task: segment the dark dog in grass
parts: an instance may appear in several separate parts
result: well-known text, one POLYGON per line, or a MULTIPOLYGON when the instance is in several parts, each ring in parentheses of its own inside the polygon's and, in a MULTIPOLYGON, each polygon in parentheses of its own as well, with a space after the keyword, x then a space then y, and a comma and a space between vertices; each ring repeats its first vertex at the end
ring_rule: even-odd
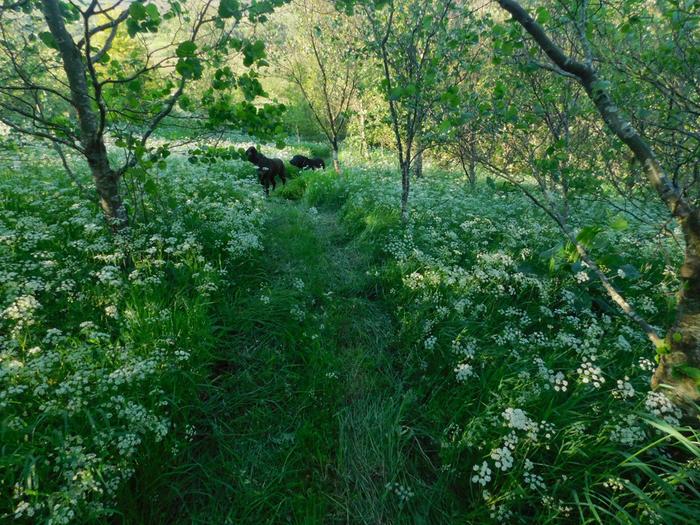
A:
POLYGON ((245 153, 247 160, 254 164, 258 167, 258 174, 259 182, 263 185, 266 195, 269 195, 269 191, 270 185, 274 191, 276 185, 275 176, 279 176, 283 184, 286 184, 286 174, 284 164, 281 159, 272 158, 268 158, 251 146, 247 149, 245 153))
POLYGON ((296 155, 291 159, 290 164, 300 169, 300 170, 308 168, 309 169, 325 169, 325 162, 320 158, 315 158, 311 159, 302 155, 296 155))

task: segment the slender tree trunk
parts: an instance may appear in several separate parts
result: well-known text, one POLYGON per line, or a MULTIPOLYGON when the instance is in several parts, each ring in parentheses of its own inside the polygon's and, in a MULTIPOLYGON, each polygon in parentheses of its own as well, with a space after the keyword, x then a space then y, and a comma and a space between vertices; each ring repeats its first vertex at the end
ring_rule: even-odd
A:
POLYGON ((410 183, 410 164, 408 161, 404 161, 401 165, 402 185, 401 208, 401 217, 403 222, 406 223, 409 217, 409 205, 410 183))
POLYGON ((421 178, 423 174, 423 153, 421 149, 414 160, 413 165, 414 174, 416 178, 421 178))
POLYGON ((77 112, 83 151, 91 171, 102 209, 113 230, 120 230, 128 224, 128 217, 119 192, 118 174, 111 169, 103 136, 88 85, 85 64, 79 50, 65 26, 64 20, 57 0, 42 0, 42 10, 49 29, 56 42, 70 89, 72 102, 77 112))
POLYGON ((333 166, 336 173, 338 174, 340 173, 339 154, 339 147, 337 141, 332 142, 332 154, 333 166))
POLYGON ((652 387, 657 388, 663 385, 673 388, 672 397, 686 409, 686 413, 694 415, 698 412, 694 403, 700 399, 699 381, 697 376, 700 372, 700 212, 686 197, 665 172, 648 143, 622 114, 595 70, 590 59, 584 64, 566 55, 549 37, 543 29, 516 0, 497 0, 501 7, 511 13, 513 17, 530 35, 560 71, 579 82, 583 87, 609 129, 628 147, 642 167, 648 182, 683 229, 686 247, 684 263, 679 272, 681 287, 679 292, 675 323, 669 331, 665 341, 656 346, 660 353, 659 365, 652 379, 652 387))
POLYGON ((414 174, 417 179, 421 178, 423 175, 423 151, 421 147, 421 137, 422 125, 420 122, 417 127, 413 143, 415 149, 418 153, 413 161, 413 170, 414 174))
POLYGON ((457 154, 463 171, 468 180, 470 187, 474 188, 476 181, 476 156, 469 146, 462 143, 457 145, 457 154))
POLYGON ((476 184, 476 166, 477 156, 475 140, 474 141, 473 137, 469 144, 469 181, 472 188, 474 188, 476 184))

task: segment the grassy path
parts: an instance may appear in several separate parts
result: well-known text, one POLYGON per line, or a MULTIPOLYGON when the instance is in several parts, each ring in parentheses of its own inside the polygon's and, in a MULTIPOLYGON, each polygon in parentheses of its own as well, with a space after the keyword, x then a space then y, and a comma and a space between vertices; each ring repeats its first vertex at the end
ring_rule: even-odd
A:
POLYGON ((391 366, 392 322, 371 275, 371 260, 344 233, 334 212, 310 210, 303 205, 271 200, 266 228, 264 265, 249 271, 250 284, 239 297, 232 297, 221 319, 237 319, 231 326, 222 320, 223 338, 231 348, 218 349, 213 384, 205 390, 206 400, 189 457, 171 489, 173 520, 183 523, 398 523, 389 516, 400 511, 397 502, 387 497, 386 483, 393 482, 404 469, 403 438, 400 431, 405 400, 391 366))

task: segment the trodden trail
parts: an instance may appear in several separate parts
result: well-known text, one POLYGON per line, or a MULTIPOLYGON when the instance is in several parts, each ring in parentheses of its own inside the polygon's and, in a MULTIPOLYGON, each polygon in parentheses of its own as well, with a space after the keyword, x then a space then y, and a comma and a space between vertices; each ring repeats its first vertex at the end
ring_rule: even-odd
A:
POLYGON ((218 359, 209 384, 202 388, 206 407, 187 461, 175 481, 170 495, 173 523, 399 523, 396 506, 388 499, 388 488, 405 469, 407 458, 401 428, 406 397, 392 365, 391 345, 395 330, 372 269, 372 260, 343 229, 336 213, 272 198, 266 202, 268 216, 263 237, 264 251, 260 267, 247 270, 252 275, 251 284, 230 301, 221 315, 224 347, 216 349, 218 359))

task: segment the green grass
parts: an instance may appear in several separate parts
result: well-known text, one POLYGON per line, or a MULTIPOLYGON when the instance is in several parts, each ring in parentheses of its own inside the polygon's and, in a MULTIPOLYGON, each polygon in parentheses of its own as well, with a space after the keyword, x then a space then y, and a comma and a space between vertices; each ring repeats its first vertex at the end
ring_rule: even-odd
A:
MULTIPOLYGON (((692 523, 699 512, 700 450, 697 432, 650 416, 647 371, 639 360, 654 357, 643 337, 610 307, 595 280, 577 283, 579 268, 560 251, 558 232, 521 195, 490 186, 458 187, 446 174, 427 177, 415 185, 410 224, 401 225, 394 172, 350 166, 342 177, 329 170, 299 173, 265 200, 249 165, 238 163, 195 168, 175 161, 158 181, 162 202, 146 202, 148 215, 159 219, 136 228, 131 239, 134 268, 114 270, 123 283, 106 289, 96 276, 121 248, 100 226, 98 210, 74 205, 80 198, 64 183, 48 179, 39 197, 15 179, 4 178, 0 254, 4 267, 1 310, 34 288, 36 278, 52 284, 34 292, 42 306, 22 329, 9 317, 2 326, 16 335, 0 337, 3 370, 18 371, 11 360, 21 360, 32 374, 3 375, 3 388, 11 394, 1 426, 3 487, 20 485, 39 516, 19 515, 17 522, 43 523, 56 514, 45 503, 73 505, 77 523, 178 524, 475 523, 692 523), (36 389, 44 378, 66 400, 87 400, 84 409, 34 417, 24 407, 42 411, 36 389), (146 428, 146 416, 106 417, 115 394, 170 422, 162 439, 146 428), (82 480, 110 481, 112 464, 128 473, 109 498, 82 480), (128 457, 118 454, 117 439, 134 432, 142 441, 128 457), (499 471, 493 453, 512 442, 513 465, 499 471), (577 370, 588 361, 607 381, 596 387, 577 370), (52 476, 49 458, 82 442, 52 476), (60 356, 49 368, 30 350, 36 345, 60 356), (471 478, 485 461, 493 475, 483 487, 471 478), (57 343, 42 342, 48 328, 60 327, 67 335, 57 343), (127 374, 130 381, 114 390, 106 378, 114 372, 127 374), (627 445, 615 437, 622 429, 638 432, 627 445), (628 381, 634 393, 622 398, 616 381, 628 381), (523 410, 520 421, 508 426, 507 410, 523 410), (463 382, 455 369, 465 364, 473 367, 463 382), (77 283, 67 292, 58 285, 71 277, 77 283), (117 320, 104 313, 113 304, 121 314, 117 320), (179 362, 175 350, 188 350, 190 358, 179 362), (86 319, 96 323, 94 331, 79 327, 86 319), (84 388, 78 380, 89 371, 91 382, 84 388), (27 394, 7 387, 29 385, 27 394), (139 374, 157 356, 157 366, 139 374)), ((670 308, 664 291, 674 287, 653 235, 633 223, 628 232, 605 232, 597 240, 612 273, 631 261, 643 268, 640 276, 615 282, 659 325, 669 322, 670 308)), ((611 210, 585 207, 582 222, 610 220, 611 210)), ((5 491, 0 517, 12 518, 19 498, 5 491)))
POLYGON ((161 518, 163 505, 172 510, 172 522, 193 523, 318 523, 330 520, 343 522, 347 512, 384 513, 385 484, 401 475, 399 449, 394 449, 391 457, 383 457, 381 449, 388 432, 398 439, 396 419, 401 416, 403 401, 399 393, 385 399, 386 391, 397 388, 389 351, 393 321, 379 297, 378 282, 366 273, 370 264, 338 224, 336 216, 328 212, 309 212, 307 206, 275 201, 267 205, 268 217, 264 230, 264 253, 240 277, 246 284, 218 311, 219 339, 224 344, 214 350, 215 358, 209 384, 202 389, 205 400, 198 418, 191 423, 198 429, 196 439, 183 453, 170 476, 157 481, 152 487, 130 486, 127 492, 142 494, 148 489, 153 495, 139 498, 144 503, 158 502, 154 508, 134 506, 130 522, 138 517, 155 524, 161 518), (375 444, 377 457, 366 457, 365 439, 375 444), (356 503, 352 493, 361 487, 364 492, 356 503))

